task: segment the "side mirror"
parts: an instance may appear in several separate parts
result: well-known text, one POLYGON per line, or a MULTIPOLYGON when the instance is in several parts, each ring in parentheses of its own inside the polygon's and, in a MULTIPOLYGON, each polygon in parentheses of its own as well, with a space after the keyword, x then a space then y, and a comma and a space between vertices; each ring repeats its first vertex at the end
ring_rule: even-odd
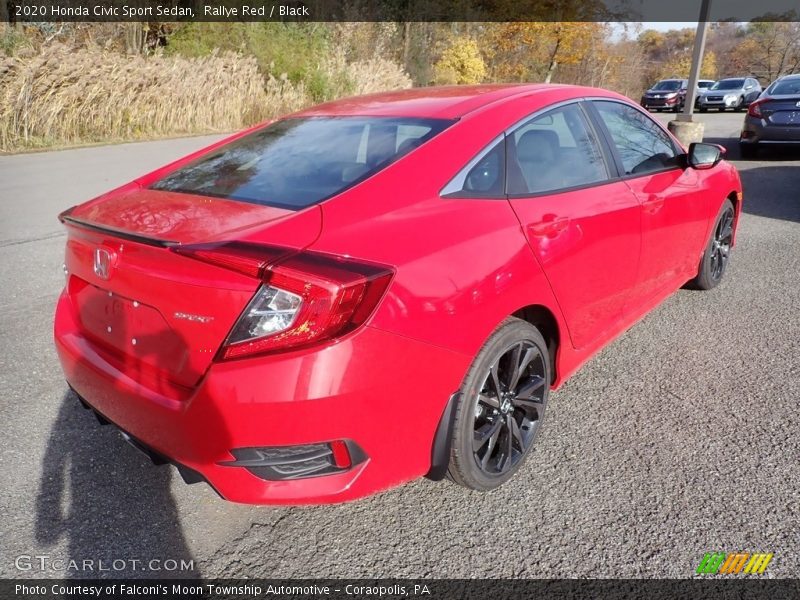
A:
POLYGON ((700 170, 709 169, 717 165, 722 159, 725 149, 718 145, 706 143, 691 143, 689 147, 688 156, 688 163, 692 168, 700 170))

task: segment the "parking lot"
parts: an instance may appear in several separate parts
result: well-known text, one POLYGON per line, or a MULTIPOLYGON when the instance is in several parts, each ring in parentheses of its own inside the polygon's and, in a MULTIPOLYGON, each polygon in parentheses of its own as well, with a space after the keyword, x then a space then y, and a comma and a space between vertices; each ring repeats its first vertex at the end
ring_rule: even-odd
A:
POLYGON ((726 280, 712 292, 680 291, 595 358, 551 398, 547 422, 531 459, 512 482, 489 494, 472 493, 449 483, 421 480, 351 505, 292 508, 254 507, 224 503, 205 485, 186 486, 171 467, 154 467, 108 427, 102 427, 67 392, 51 341, 52 314, 63 280, 61 268, 65 236, 56 216, 60 211, 210 142, 208 137, 0 157, 0 257, 3 279, 0 289, 0 381, 5 394, 0 406, 0 510, 4 517, 4 534, 0 540, 0 573, 3 577, 104 575, 238 577, 691 577, 705 551, 774 552, 766 577, 797 577, 800 572, 800 175, 800 152, 771 151, 752 161, 741 161, 735 145, 743 114, 702 114, 707 140, 727 144, 730 158, 740 167, 746 196, 738 241, 726 280), (128 566, 112 572, 20 571, 15 563, 20 555, 46 555, 55 560, 194 560, 193 572, 144 571, 128 566))

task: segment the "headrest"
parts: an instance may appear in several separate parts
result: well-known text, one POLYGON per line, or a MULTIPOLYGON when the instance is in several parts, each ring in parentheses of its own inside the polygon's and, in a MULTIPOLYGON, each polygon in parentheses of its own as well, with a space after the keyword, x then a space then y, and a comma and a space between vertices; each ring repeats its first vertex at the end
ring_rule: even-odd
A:
POLYGON ((522 162, 550 162, 554 160, 560 147, 559 142, 559 138, 555 132, 546 130, 530 130, 523 134, 517 142, 517 159, 522 162))
POLYGON ((422 144, 420 138, 409 138, 402 142, 399 146, 397 150, 397 155, 402 155, 412 150, 422 144))

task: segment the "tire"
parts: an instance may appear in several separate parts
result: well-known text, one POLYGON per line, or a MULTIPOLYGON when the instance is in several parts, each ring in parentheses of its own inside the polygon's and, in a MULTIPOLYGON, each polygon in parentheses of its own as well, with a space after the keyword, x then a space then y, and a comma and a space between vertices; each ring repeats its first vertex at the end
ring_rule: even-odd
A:
POLYGON ((750 143, 742 144, 740 143, 739 147, 740 151, 740 156, 744 159, 753 159, 757 158, 758 154, 758 145, 754 143, 750 143))
POLYGON ((709 242, 700 261, 697 277, 690 282, 695 289, 704 290, 709 290, 717 286, 723 278, 729 261, 735 216, 734 207, 730 200, 726 199, 721 208, 717 218, 709 242))
POLYGON ((700 107, 699 110, 702 113, 706 113, 708 110, 708 108, 704 107, 700 107))
POLYGON ((538 329, 525 321, 510 317, 499 326, 484 344, 474 360, 461 387, 451 438, 448 478, 458 484, 473 490, 486 491, 496 488, 510 479, 524 463, 530 453, 542 424, 549 393, 551 369, 549 353, 544 339, 538 329), (523 368, 517 375, 510 366, 515 363, 523 368))
POLYGON ((745 110, 746 108, 745 101, 743 97, 740 97, 739 102, 735 108, 736 113, 737 112, 741 112, 745 110))

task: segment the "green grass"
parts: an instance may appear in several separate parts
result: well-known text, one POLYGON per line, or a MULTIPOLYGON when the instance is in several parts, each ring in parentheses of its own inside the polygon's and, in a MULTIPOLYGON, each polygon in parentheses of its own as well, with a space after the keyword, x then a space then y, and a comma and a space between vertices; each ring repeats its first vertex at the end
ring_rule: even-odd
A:
POLYGON ((166 50, 168 54, 177 54, 188 57, 209 56, 215 49, 238 51, 255 57, 260 70, 265 75, 270 74, 278 78, 284 73, 292 83, 304 82, 313 100, 318 101, 328 99, 330 91, 336 87, 318 70, 318 62, 329 50, 328 29, 319 24, 257 22, 253 23, 186 23, 171 36, 166 50))

